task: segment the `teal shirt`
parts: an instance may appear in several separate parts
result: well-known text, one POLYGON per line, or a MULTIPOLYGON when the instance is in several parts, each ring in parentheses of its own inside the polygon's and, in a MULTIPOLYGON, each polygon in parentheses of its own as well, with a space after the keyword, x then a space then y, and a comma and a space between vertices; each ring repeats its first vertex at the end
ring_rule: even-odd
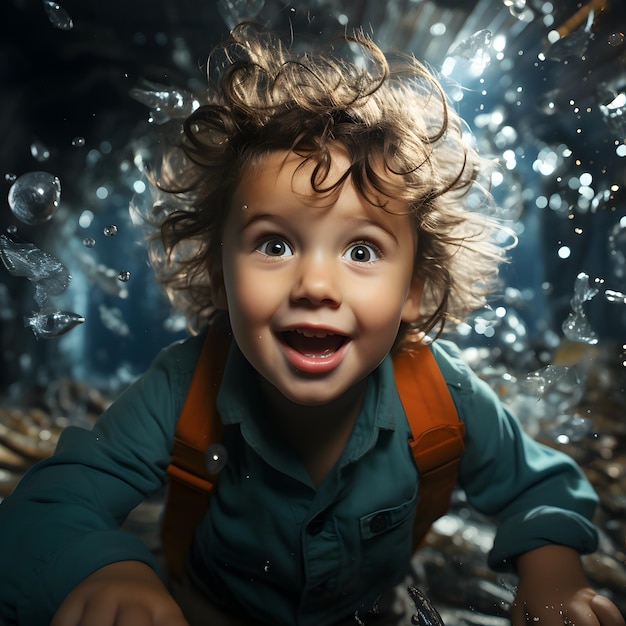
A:
MULTIPOLYGON (((256 396, 255 374, 235 346, 230 353, 218 401, 223 421, 228 425, 224 441, 229 456, 206 515, 199 526, 189 560, 189 575, 214 599, 235 610, 272 624, 320 626, 369 608, 377 595, 403 579, 410 566, 412 522, 417 502, 419 479, 406 442, 410 430, 395 388, 390 358, 369 377, 365 402, 343 455, 318 489, 295 458, 279 447, 264 426, 262 407, 256 396)), ((96 569, 120 560, 141 560, 157 568, 153 555, 137 537, 119 530, 119 525, 136 505, 163 486, 170 458, 175 426, 203 339, 198 337, 165 348, 148 371, 105 412, 91 431, 70 427, 62 435, 54 455, 29 471, 13 494, 0 505, 0 623, 38 626, 47 623, 69 591, 96 569)), ((498 528, 489 561, 493 568, 505 568, 516 554, 550 543, 559 543, 587 553, 596 549, 597 533, 590 520, 598 499, 572 459, 528 438, 489 387, 470 372, 451 343, 438 341, 432 348, 466 428, 466 451, 461 462, 459 481, 473 507, 495 519, 498 528)))

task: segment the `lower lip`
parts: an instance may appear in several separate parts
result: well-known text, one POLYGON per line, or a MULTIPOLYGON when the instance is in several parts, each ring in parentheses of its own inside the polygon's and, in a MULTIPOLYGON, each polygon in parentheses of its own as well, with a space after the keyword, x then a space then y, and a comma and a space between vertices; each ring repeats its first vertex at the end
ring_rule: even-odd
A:
POLYGON ((282 344, 283 350, 287 360, 296 370, 309 374, 324 374, 332 371, 343 361, 349 341, 346 341, 337 351, 326 357, 315 357, 304 355, 283 342, 282 344))

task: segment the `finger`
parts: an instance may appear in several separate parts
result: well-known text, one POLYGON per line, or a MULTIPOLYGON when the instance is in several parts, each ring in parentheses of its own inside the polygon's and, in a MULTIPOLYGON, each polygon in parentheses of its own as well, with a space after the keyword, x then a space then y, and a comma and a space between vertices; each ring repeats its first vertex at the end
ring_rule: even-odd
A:
POLYGON ((79 626, 84 609, 84 602, 69 602, 65 601, 55 614, 49 626, 79 626))
POLYGON ((115 617, 114 626, 155 626, 156 622, 152 615, 152 611, 146 607, 142 606, 133 605, 126 607, 119 607, 115 617))
POLYGON ((590 606, 602 626, 622 626, 626 623, 623 615, 613 602, 603 595, 597 594, 590 600, 590 606))
POLYGON ((189 624, 186 620, 180 608, 176 604, 173 609, 161 612, 155 622, 155 626, 189 626, 189 624))

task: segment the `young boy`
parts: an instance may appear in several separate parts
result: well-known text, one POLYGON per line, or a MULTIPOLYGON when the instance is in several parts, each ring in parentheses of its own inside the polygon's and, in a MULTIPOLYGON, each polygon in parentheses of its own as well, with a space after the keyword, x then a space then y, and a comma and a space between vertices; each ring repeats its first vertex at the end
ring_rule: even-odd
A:
POLYGON ((362 56, 354 66, 330 54, 314 56, 291 53, 276 40, 245 25, 234 30, 222 61, 220 83, 208 102, 185 120, 184 131, 155 180, 172 210, 159 229, 165 255, 154 260, 165 289, 197 326, 233 333, 217 397, 226 461, 183 565, 167 586, 158 577, 153 556, 138 539, 118 529, 134 506, 166 484, 177 420, 195 370, 213 355, 201 352, 206 332, 165 349, 147 372, 106 411, 92 431, 67 428, 54 456, 35 467, 0 507, 0 615, 3 624, 73 626, 221 624, 324 625, 347 623, 407 624, 409 616, 373 606, 409 574, 420 476, 408 445, 412 433, 395 384, 391 354, 431 352, 446 381, 466 434, 458 479, 473 506, 498 520, 499 528, 489 562, 494 568, 516 567, 520 582, 512 617, 514 624, 624 626, 616 606, 589 588, 578 555, 596 549, 596 532, 590 521, 597 498, 572 460, 529 439, 485 384, 468 371, 451 344, 437 340, 424 348, 426 334, 482 305, 502 255, 492 241, 496 226, 464 205, 475 189, 480 158, 463 140, 460 123, 434 79, 413 59, 390 64, 374 44, 359 35, 350 44, 362 56))

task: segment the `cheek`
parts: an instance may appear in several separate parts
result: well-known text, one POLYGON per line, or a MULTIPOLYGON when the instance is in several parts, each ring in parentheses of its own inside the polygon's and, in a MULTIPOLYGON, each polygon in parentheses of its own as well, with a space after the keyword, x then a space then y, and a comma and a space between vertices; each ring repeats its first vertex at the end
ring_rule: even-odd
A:
POLYGON ((239 322, 247 327, 267 321, 274 309, 275 291, 273 281, 254 272, 250 272, 244 265, 235 263, 227 265, 224 271, 230 316, 233 323, 239 322))
POLYGON ((373 330, 388 330, 393 333, 401 321, 403 308, 406 301, 408 286, 403 283, 407 281, 401 281, 397 278, 391 277, 375 287, 365 288, 353 294, 352 300, 360 318, 362 325, 373 330))

